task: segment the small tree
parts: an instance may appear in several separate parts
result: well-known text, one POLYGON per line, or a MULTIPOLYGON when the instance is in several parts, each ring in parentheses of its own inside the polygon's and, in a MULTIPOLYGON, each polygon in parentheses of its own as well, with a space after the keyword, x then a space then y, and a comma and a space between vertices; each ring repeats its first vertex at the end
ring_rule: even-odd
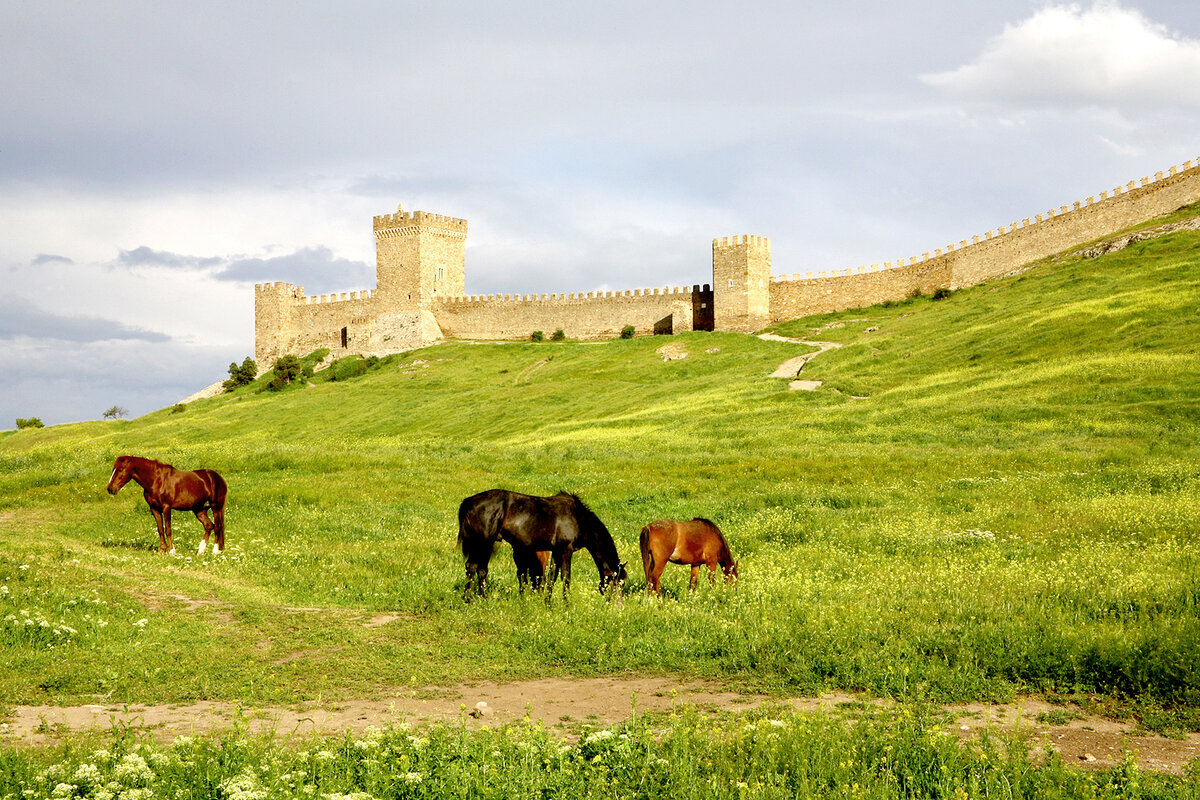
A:
POLYGON ((278 358, 273 366, 273 376, 267 387, 274 391, 279 391, 300 377, 303 372, 303 367, 300 361, 296 356, 289 354, 278 358))
POLYGON ((626 324, 621 330, 620 334, 620 338, 624 339, 628 339, 633 338, 636 330, 634 326, 626 324))
POLYGON ((531 341, 536 342, 540 342, 544 340, 544 333, 540 330, 536 330, 532 332, 530 337, 531 341))
POLYGON ((257 375, 257 364, 252 358, 247 357, 239 367, 234 361, 229 366, 228 370, 230 378, 223 382, 223 386, 226 391, 232 391, 237 388, 253 382, 257 375))
POLYGON ((563 329, 560 328, 555 330, 551 337, 551 341, 562 341, 566 339, 563 329))
POLYGON ((44 424, 40 418, 36 417, 32 417, 30 418, 17 418, 15 419, 17 429, 26 429, 43 428, 44 424))
POLYGON ((129 413, 127 409, 118 405, 115 405, 104 411, 102 415, 104 419, 117 419, 126 417, 129 413))

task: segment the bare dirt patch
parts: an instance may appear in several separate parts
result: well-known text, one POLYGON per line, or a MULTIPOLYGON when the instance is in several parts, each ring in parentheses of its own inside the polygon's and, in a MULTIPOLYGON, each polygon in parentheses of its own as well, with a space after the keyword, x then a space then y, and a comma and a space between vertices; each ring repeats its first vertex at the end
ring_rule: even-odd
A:
MULTIPOLYGON (((164 742, 177 736, 225 731, 237 723, 251 732, 282 735, 335 734, 397 724, 463 723, 472 728, 501 725, 526 718, 564 729, 577 723, 614 724, 638 714, 691 707, 711 713, 751 710, 765 704, 784 704, 797 710, 852 714, 865 705, 845 692, 786 699, 737 693, 713 684, 660 677, 571 678, 567 677, 503 683, 487 682, 450 688, 425 687, 378 700, 346 702, 325 707, 246 707, 233 703, 211 702, 159 706, 100 704, 72 707, 18 706, 0 729, 0 740, 29 745, 42 744, 70 731, 121 726, 146 730, 164 742)), ((966 741, 987 732, 1025 737, 1036 750, 1055 749, 1065 762, 1085 768, 1112 768, 1129 752, 1143 769, 1182 775, 1187 763, 1200 756, 1200 733, 1174 738, 1139 733, 1135 724, 1086 715, 1076 708, 1053 705, 1033 697, 1009 704, 969 704, 946 709, 954 719, 946 731, 966 741), (1062 725, 1046 720, 1067 720, 1062 725)), ((866 707, 887 705, 887 701, 871 700, 866 707)))
MULTIPOLYGON (((789 384, 789 390, 814 391, 822 386, 822 381, 805 380, 797 379, 804 366, 812 359, 831 349, 842 347, 840 343, 825 341, 812 341, 782 336, 775 334, 760 334, 759 338, 765 340, 787 342, 820 348, 816 351, 789 359, 782 363, 769 377, 778 378, 793 379, 789 384)), ((833 327, 835 323, 830 323, 827 327, 833 327)), ((840 323, 836 323, 839 328, 840 323)))

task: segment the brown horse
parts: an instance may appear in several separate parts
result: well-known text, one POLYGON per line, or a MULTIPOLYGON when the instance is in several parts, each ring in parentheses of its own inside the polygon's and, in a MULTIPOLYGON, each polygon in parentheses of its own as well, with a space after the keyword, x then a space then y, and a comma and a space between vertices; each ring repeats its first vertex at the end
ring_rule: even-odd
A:
POLYGON ((701 563, 708 566, 710 583, 714 582, 716 569, 719 564, 729 582, 736 580, 738 567, 721 532, 714 522, 702 518, 695 518, 690 521, 658 520, 645 526, 640 532, 640 546, 648 591, 661 595, 661 575, 668 562, 691 566, 690 590, 696 590, 701 563))
POLYGON ((206 469, 191 471, 179 470, 170 465, 149 459, 122 455, 117 458, 107 488, 108 493, 114 495, 131 479, 143 488, 145 498, 155 519, 160 539, 160 551, 174 554, 171 525, 171 512, 176 509, 192 511, 205 529, 204 537, 197 550, 197 554, 204 554, 211 534, 216 533, 213 554, 219 554, 225 547, 224 513, 227 493, 227 483, 217 472, 206 469), (208 520, 207 509, 213 510, 213 521, 208 520))
POLYGON ((535 592, 540 589, 549 566, 551 553, 549 550, 539 550, 527 548, 513 544, 513 559, 516 566, 519 586, 522 592, 528 584, 535 592))

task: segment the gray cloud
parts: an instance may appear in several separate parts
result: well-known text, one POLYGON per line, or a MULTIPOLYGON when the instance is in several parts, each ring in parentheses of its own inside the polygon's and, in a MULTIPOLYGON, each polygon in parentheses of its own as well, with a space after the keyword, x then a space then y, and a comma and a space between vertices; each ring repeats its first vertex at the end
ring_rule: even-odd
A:
POLYGON ((375 270, 373 265, 335 257, 329 248, 322 246, 304 248, 289 254, 268 258, 246 258, 233 260, 214 275, 222 280, 253 282, 285 281, 303 286, 308 294, 373 287, 375 282, 375 270))
POLYGON ((31 265, 38 266, 55 263, 70 264, 76 263, 71 259, 64 256, 52 254, 38 253, 31 261, 31 265))
POLYGON ((43 310, 15 296, 0 297, 0 341, 8 343, 18 340, 52 341, 78 343, 118 340, 135 340, 158 343, 170 341, 171 337, 159 332, 128 326, 112 320, 95 317, 68 317, 43 310))
POLYGON ((143 245, 132 250, 121 250, 118 257, 118 264, 125 266, 147 266, 205 268, 219 267, 226 260, 218 257, 199 257, 156 250, 143 245))

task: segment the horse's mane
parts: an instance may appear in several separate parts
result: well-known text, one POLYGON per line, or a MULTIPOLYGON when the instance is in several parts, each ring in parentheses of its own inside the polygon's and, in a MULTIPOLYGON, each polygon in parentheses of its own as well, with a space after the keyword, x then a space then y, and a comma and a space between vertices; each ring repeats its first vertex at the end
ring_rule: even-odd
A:
POLYGON ((706 518, 694 517, 692 521, 704 523, 710 526, 719 531, 719 527, 712 521, 706 518))
POLYGON ((594 535, 596 543, 607 552, 603 554, 607 557, 611 556, 615 561, 619 560, 614 541, 606 526, 578 495, 560 490, 559 494, 569 497, 575 506, 577 519, 586 527, 588 533, 594 535))

